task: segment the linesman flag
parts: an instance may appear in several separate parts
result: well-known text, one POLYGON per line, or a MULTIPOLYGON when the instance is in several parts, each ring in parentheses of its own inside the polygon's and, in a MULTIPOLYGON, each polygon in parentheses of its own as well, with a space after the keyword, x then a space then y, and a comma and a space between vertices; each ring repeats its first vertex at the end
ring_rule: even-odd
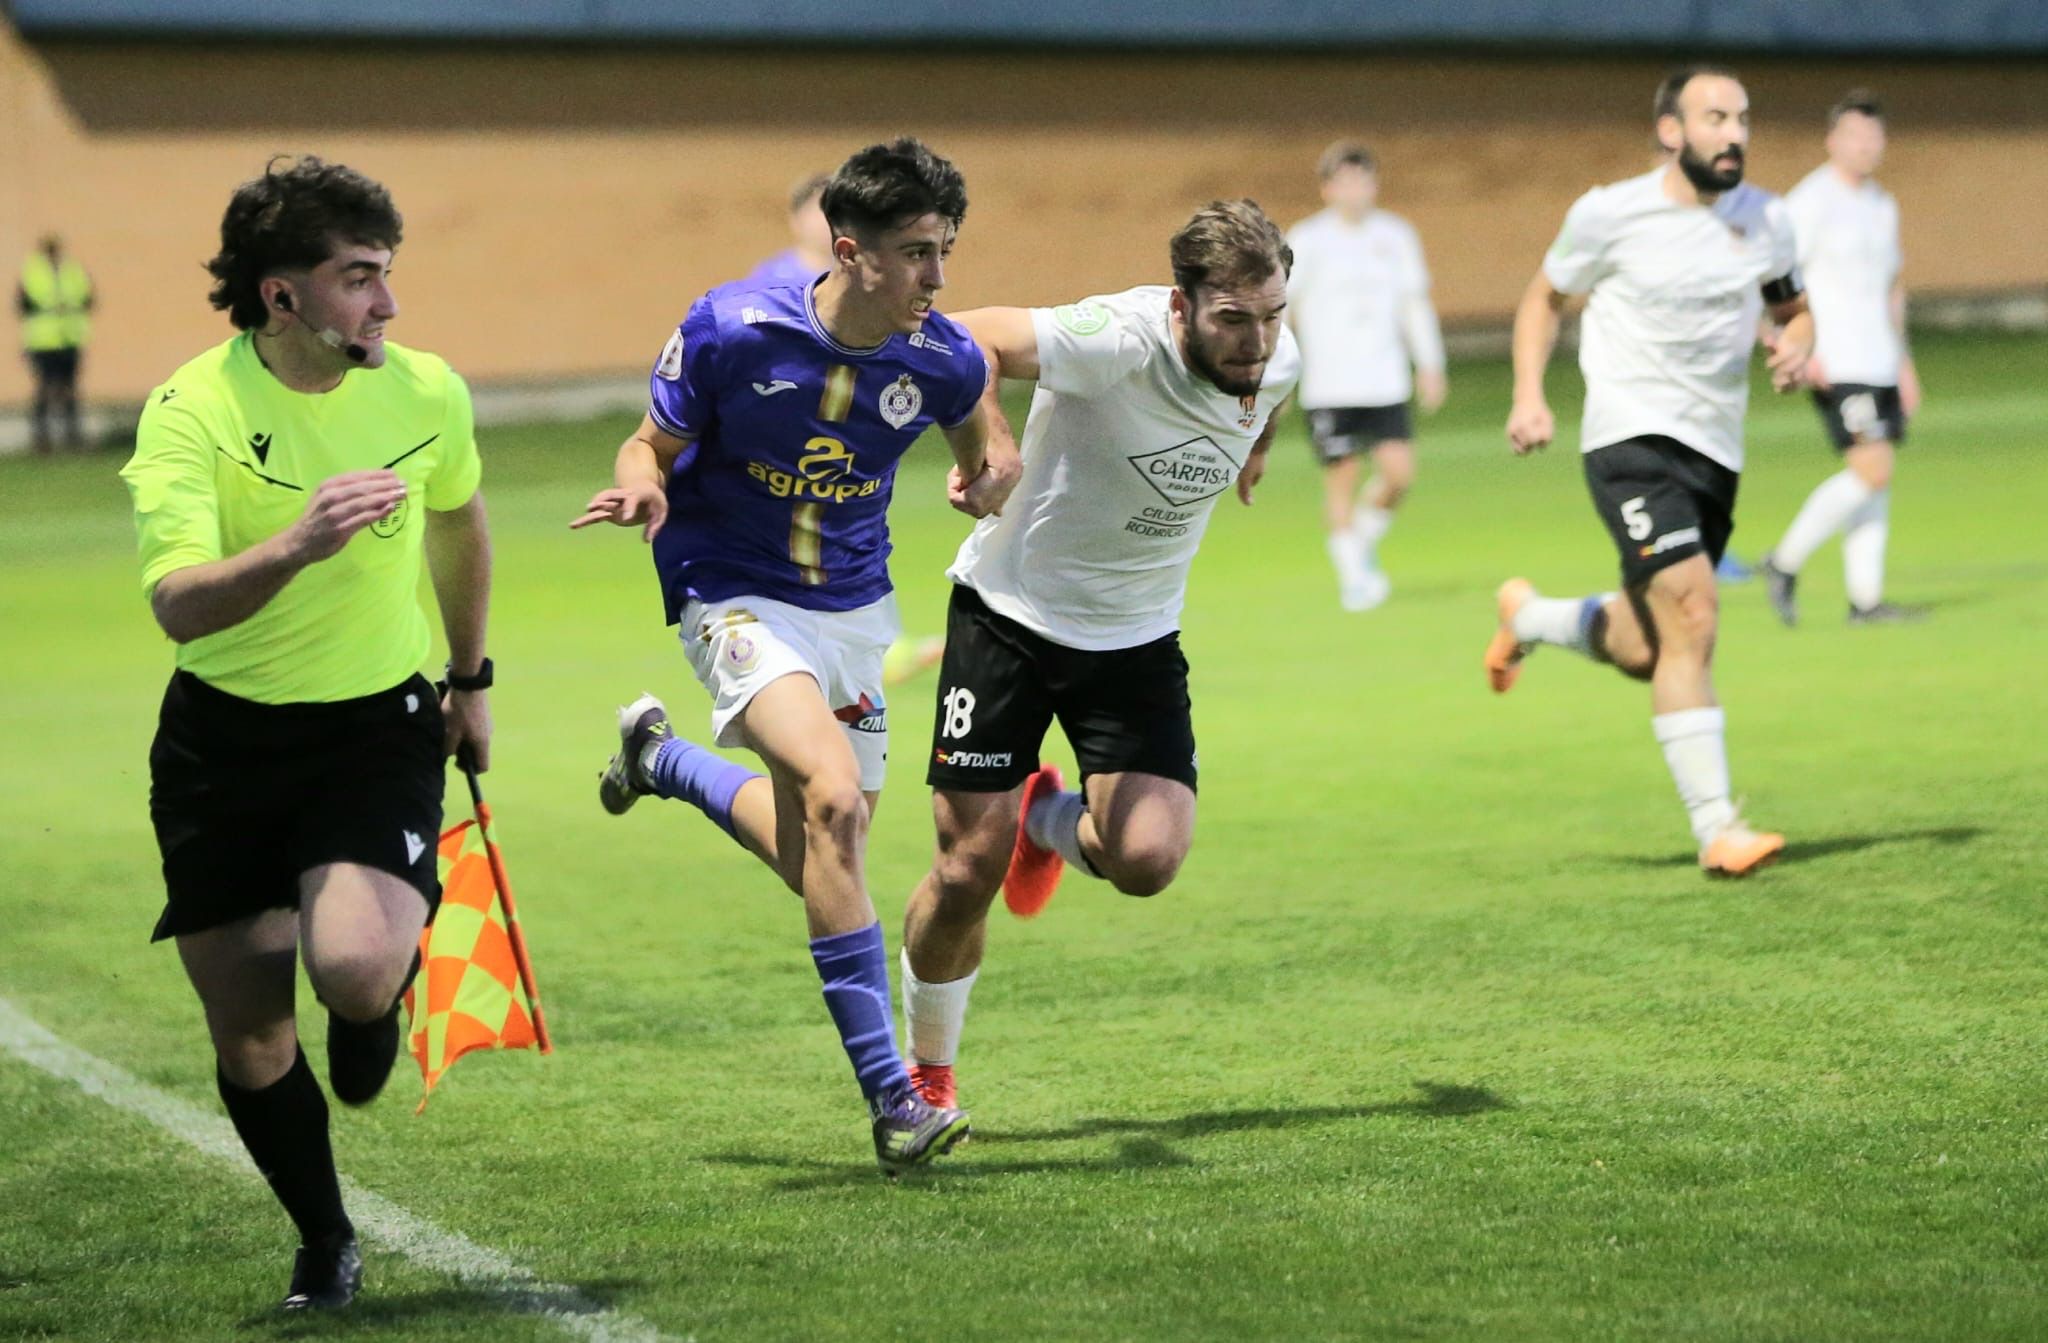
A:
POLYGON ((420 937, 421 972, 404 997, 410 1021, 409 1049, 422 1069, 424 1091, 416 1113, 423 1112, 437 1080, 463 1055, 475 1049, 552 1049, 531 964, 517 918, 513 896, 475 772, 464 765, 476 815, 444 831, 438 844, 438 866, 444 894, 436 916, 420 937))

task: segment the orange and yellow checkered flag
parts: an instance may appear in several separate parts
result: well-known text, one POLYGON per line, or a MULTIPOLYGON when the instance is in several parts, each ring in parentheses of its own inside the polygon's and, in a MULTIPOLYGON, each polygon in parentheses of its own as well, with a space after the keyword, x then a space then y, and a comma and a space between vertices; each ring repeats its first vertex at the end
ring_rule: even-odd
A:
POLYGON ((443 893, 438 913, 420 937, 421 972, 404 996, 411 1024, 409 1046, 422 1071, 425 1090, 417 1112, 423 1111, 437 1081, 462 1055, 479 1048, 506 1049, 538 1047, 543 1055, 553 1051, 502 860, 492 834, 490 809, 482 800, 474 774, 468 775, 477 815, 450 828, 439 837, 438 860, 443 893))

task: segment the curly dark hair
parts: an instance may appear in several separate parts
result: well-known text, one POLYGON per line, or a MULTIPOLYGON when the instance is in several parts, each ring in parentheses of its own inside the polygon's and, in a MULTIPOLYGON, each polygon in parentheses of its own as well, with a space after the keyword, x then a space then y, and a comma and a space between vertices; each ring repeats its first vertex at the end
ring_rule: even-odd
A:
POLYGON ((934 153, 916 138, 902 137, 888 143, 869 146, 850 157, 834 174, 825 187, 819 204, 835 236, 873 237, 934 212, 957 227, 964 218, 968 205, 963 176, 950 161, 934 153))
POLYGON ((227 311, 234 326, 245 331, 262 326, 267 319, 259 287, 263 279, 279 271, 311 269, 330 257, 338 242, 396 250, 402 238, 402 220, 384 186, 348 167, 311 156, 279 155, 271 158, 262 175, 237 187, 222 218, 220 252, 205 264, 216 282, 208 297, 214 309, 227 311))

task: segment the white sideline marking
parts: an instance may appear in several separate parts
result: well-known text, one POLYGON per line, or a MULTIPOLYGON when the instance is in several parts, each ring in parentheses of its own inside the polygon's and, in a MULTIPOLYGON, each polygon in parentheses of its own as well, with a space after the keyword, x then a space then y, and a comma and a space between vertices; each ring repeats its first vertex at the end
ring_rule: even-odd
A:
MULTIPOLYGON (((343 1177, 342 1186, 353 1220, 366 1238, 396 1249, 421 1266, 451 1276, 516 1312, 544 1317, 567 1332, 595 1343, 664 1343, 663 1336, 647 1322, 610 1310, 569 1287, 546 1282, 506 1256, 444 1229, 343 1177)), ((0 997, 0 1050, 121 1110, 136 1114, 171 1136, 253 1178, 258 1177, 228 1119, 193 1106, 60 1039, 6 1000, 0 997)))

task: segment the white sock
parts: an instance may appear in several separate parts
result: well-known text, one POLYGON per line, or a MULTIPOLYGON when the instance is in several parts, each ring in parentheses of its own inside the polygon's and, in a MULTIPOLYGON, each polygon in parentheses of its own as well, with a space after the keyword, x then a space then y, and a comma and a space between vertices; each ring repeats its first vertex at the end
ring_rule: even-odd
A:
POLYGON ((1852 469, 1844 468, 1815 487, 1780 541, 1770 552, 1771 564, 1787 574, 1797 574, 1816 549, 1843 527, 1874 492, 1852 469))
POLYGON ((907 947, 900 954, 905 1036, 914 1063, 951 1066, 955 1060, 971 990, 978 976, 978 969, 959 979, 938 983, 924 983, 913 974, 907 947))
POLYGON ((1342 585, 1349 586, 1357 583, 1368 566, 1367 552, 1365 546, 1354 533, 1346 529, 1327 534, 1326 547, 1331 562, 1342 585))
POLYGON ((1031 840, 1042 847, 1055 850, 1070 866, 1090 876, 1099 876, 1082 851, 1078 834, 1078 825, 1087 808, 1084 795, 1076 791, 1062 791, 1039 799, 1026 814, 1026 832, 1031 840))
POLYGON ((1585 655, 1591 655, 1589 637, 1592 625, 1591 614, 1615 594, 1608 593, 1581 598, 1556 598, 1532 597, 1519 608, 1512 623, 1514 635, 1525 643, 1544 643, 1571 649, 1585 655))
POLYGON ((1887 489, 1874 493, 1849 520, 1843 543, 1844 574, 1849 600, 1858 610, 1868 610, 1882 601, 1885 554, 1888 537, 1889 493, 1887 489))
POLYGON ((1364 553, 1364 561, 1367 567, 1376 567, 1376 552, 1378 546, 1391 527, 1394 515, 1391 510, 1361 503, 1354 510, 1351 531, 1358 538, 1364 553))
POLYGON ((1725 747, 1725 713, 1719 706, 1684 710, 1653 716, 1652 724, 1681 799, 1688 812, 1693 833, 1703 847, 1735 819, 1725 747))

